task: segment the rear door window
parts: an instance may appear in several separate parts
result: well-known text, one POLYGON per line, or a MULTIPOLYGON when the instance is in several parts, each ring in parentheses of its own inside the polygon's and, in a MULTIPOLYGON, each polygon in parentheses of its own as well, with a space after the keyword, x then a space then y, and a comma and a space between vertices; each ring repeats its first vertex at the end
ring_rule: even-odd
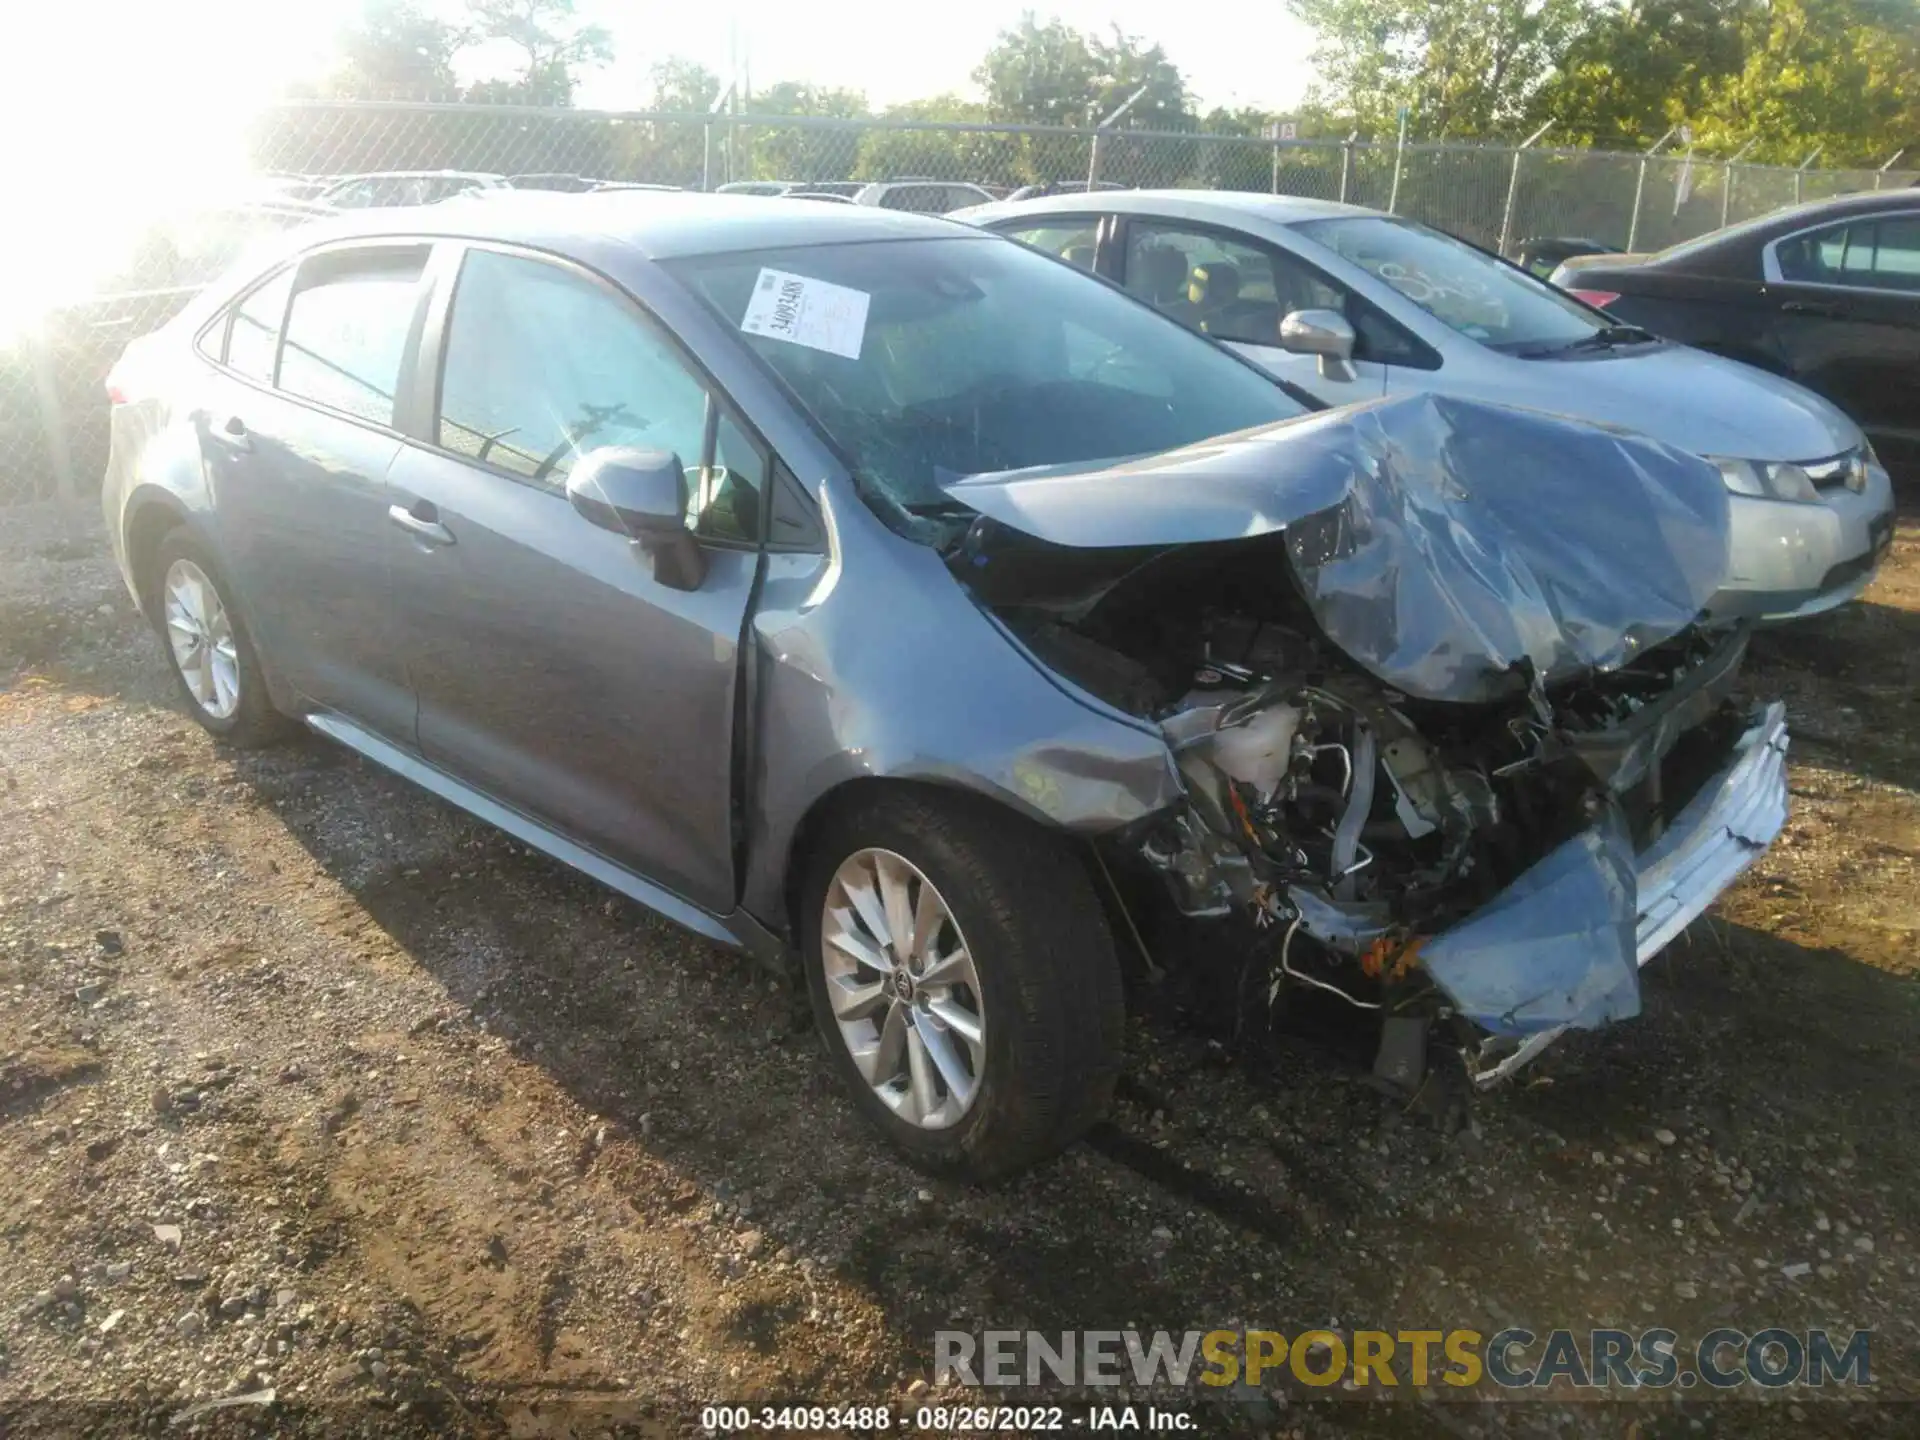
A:
POLYGON ((266 384, 273 383, 278 344, 295 273, 293 267, 288 267, 253 290, 234 307, 226 340, 225 364, 240 374, 266 384))
POLYGON ((403 361, 414 316, 426 251, 423 247, 397 251, 344 251, 313 256, 301 266, 288 312, 278 378, 281 390, 382 426, 392 427, 403 361))
POLYGON ((1920 216, 1895 216, 1872 220, 1862 220, 1783 240, 1777 252, 1782 279, 1805 283, 1920 292, 1920 216))

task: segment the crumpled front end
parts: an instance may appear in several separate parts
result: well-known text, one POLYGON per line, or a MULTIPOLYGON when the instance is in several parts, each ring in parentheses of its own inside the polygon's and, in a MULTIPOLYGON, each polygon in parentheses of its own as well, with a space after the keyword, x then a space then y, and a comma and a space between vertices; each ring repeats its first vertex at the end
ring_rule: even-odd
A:
POLYGON ((1489 1033, 1472 1072, 1475 1083, 1488 1086, 1514 1073, 1568 1028, 1595 1028, 1639 1013, 1638 972, 1765 851, 1784 826, 1788 809, 1785 707, 1776 701, 1761 708, 1733 747, 1731 763, 1708 781, 1653 844, 1636 853, 1618 810, 1529 869, 1507 891, 1424 948, 1423 964, 1462 1015, 1489 1033))
POLYGON ((1750 712, 1732 698, 1747 631, 1696 623, 1726 571, 1727 501, 1719 475, 1698 459, 1636 437, 1530 413, 1424 396, 1339 412, 1104 470, 973 478, 948 488, 983 513, 949 564, 1043 663, 1111 704, 1158 723, 1186 798, 1107 840, 1160 878, 1171 907, 1191 920, 1242 927, 1231 1004, 1254 992, 1273 1010, 1302 988, 1327 992, 1384 1017, 1402 1049, 1387 1078, 1417 1081, 1430 1039, 1459 1054, 1481 1084, 1509 1075, 1563 1029, 1595 1027, 1639 1012, 1639 969, 1770 844, 1785 819, 1785 723, 1779 705, 1750 712), (1418 1027, 1420 1062, 1405 1064, 1407 1026, 1418 1027))

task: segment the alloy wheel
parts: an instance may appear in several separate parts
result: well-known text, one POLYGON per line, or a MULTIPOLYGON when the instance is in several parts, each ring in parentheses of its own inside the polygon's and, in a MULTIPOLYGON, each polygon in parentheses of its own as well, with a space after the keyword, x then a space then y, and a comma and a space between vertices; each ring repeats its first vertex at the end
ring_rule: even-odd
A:
POLYGON ((209 718, 226 721, 236 714, 240 701, 239 658, 231 619, 216 587, 203 570, 191 560, 180 557, 169 567, 163 584, 164 618, 170 651, 191 698, 209 718))
POLYGON ((863 1079, 899 1118, 927 1130, 946 1129, 965 1116, 978 1094, 986 1062, 984 1006, 973 958, 952 912, 934 884, 907 859, 889 850, 868 847, 851 854, 837 869, 827 891, 820 937, 827 992, 839 1033, 863 1079))

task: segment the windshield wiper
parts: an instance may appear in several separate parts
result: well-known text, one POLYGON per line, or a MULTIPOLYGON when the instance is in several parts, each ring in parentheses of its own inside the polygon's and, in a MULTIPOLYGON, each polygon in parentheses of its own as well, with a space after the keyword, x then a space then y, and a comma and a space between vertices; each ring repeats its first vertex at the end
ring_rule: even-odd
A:
POLYGON ((1598 327, 1591 335, 1564 345, 1533 352, 1539 354, 1567 354, 1655 342, 1660 338, 1639 326, 1615 324, 1598 327))

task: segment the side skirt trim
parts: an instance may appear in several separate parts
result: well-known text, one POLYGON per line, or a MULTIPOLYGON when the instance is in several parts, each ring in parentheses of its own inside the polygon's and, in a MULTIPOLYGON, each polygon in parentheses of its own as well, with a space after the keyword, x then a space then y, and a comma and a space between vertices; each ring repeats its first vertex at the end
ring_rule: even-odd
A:
POLYGON ((343 745, 504 832, 710 941, 734 949, 746 949, 765 961, 775 958, 767 950, 785 946, 743 910, 725 918, 717 917, 605 857, 561 835, 523 813, 471 788, 422 758, 401 749, 335 713, 313 713, 304 722, 316 732, 343 745))

